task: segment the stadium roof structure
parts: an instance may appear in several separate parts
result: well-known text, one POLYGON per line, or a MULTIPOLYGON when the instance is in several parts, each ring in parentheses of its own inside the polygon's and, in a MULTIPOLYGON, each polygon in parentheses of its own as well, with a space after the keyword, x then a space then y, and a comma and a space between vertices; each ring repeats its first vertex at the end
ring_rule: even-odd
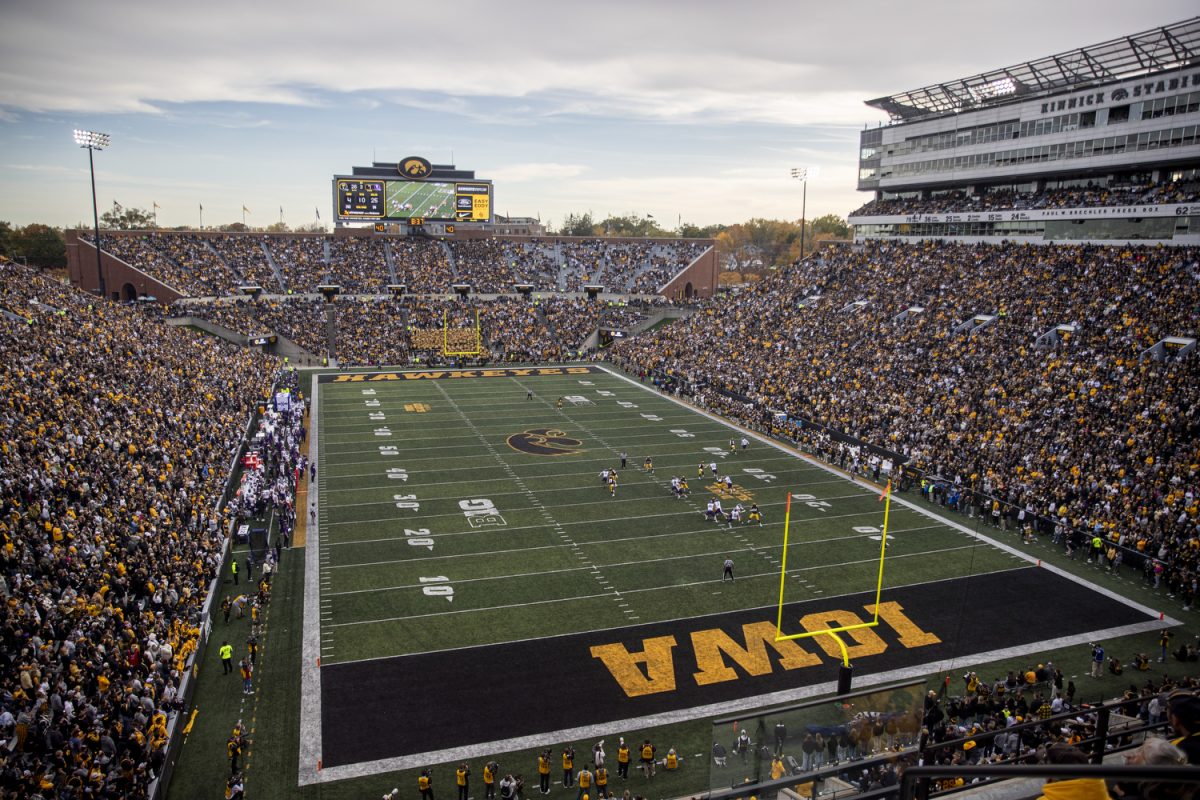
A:
POLYGON ((1042 93, 1115 80, 1149 72, 1200 64, 1200 17, 1194 17, 1177 23, 973 76, 867 101, 867 105, 878 108, 888 113, 892 121, 907 121, 926 116, 996 105, 1042 93))

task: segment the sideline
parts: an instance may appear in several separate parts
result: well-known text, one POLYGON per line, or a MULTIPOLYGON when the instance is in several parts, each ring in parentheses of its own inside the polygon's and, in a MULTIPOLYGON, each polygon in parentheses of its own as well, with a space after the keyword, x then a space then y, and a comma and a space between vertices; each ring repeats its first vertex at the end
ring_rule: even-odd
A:
MULTIPOLYGON (((320 527, 319 492, 313 491, 310 501, 315 522, 306 538, 303 589, 304 593, 301 656, 300 729, 298 733, 298 767, 299 785, 303 786, 320 781, 320 767, 322 756, 322 732, 321 683, 319 661, 321 649, 320 610, 320 527)), ((311 463, 319 463, 319 392, 318 375, 313 373, 310 412, 310 433, 308 438, 311 463)), ((324 464, 318 464, 318 487, 323 478, 324 464)), ((310 508, 300 507, 298 502, 298 516, 303 518, 310 508)))

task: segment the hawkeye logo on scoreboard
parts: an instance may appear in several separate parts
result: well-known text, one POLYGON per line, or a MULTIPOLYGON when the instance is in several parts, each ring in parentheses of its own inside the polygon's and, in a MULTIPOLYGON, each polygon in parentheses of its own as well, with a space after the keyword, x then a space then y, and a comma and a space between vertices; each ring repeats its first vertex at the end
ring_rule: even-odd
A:
POLYGON ((581 441, 567 435, 564 431, 553 428, 535 428, 511 435, 506 440, 509 447, 520 452, 531 455, 548 456, 573 455, 581 452, 581 441))
POLYGON ((407 178, 419 180, 429 177, 432 173, 432 166, 430 162, 422 157, 410 156, 401 160, 398 165, 398 171, 407 178))

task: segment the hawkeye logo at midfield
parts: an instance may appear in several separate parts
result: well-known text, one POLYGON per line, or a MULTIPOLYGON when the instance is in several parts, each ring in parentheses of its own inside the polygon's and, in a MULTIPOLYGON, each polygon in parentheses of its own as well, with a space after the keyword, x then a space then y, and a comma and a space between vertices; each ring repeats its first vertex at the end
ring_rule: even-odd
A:
POLYGON ((571 455, 581 452, 581 441, 567 435, 564 431, 553 428, 535 428, 511 435, 507 440, 507 444, 513 449, 526 454, 544 456, 552 456, 571 455))

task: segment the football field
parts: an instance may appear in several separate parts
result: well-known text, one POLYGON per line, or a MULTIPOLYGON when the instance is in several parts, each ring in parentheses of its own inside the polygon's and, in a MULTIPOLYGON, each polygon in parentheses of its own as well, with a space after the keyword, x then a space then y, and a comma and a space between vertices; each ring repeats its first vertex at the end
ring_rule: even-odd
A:
POLYGON ((1145 610, 1036 563, 1017 549, 899 501, 891 503, 880 603, 876 605, 885 506, 876 487, 857 482, 603 368, 567 367, 325 375, 314 378, 316 521, 306 548, 300 780, 306 784, 482 754, 498 747, 547 743, 608 726, 687 719, 828 692, 842 657, 838 644, 827 635, 776 644, 786 503, 791 495, 786 576, 782 584, 784 634, 879 620, 879 626, 841 634, 859 675, 879 681, 926 673, 954 660, 1140 630, 1158 624, 1145 610), (761 511, 761 521, 709 519, 704 512, 711 499, 761 511), (981 638, 973 623, 981 602, 1002 604, 1007 613, 981 638), (672 489, 672 477, 687 478, 691 493, 680 498, 672 489), (500 697, 509 713, 481 716, 500 697), (615 489, 600 480, 605 469, 617 470, 615 489), (727 559, 733 562, 733 581, 723 574, 727 559))

